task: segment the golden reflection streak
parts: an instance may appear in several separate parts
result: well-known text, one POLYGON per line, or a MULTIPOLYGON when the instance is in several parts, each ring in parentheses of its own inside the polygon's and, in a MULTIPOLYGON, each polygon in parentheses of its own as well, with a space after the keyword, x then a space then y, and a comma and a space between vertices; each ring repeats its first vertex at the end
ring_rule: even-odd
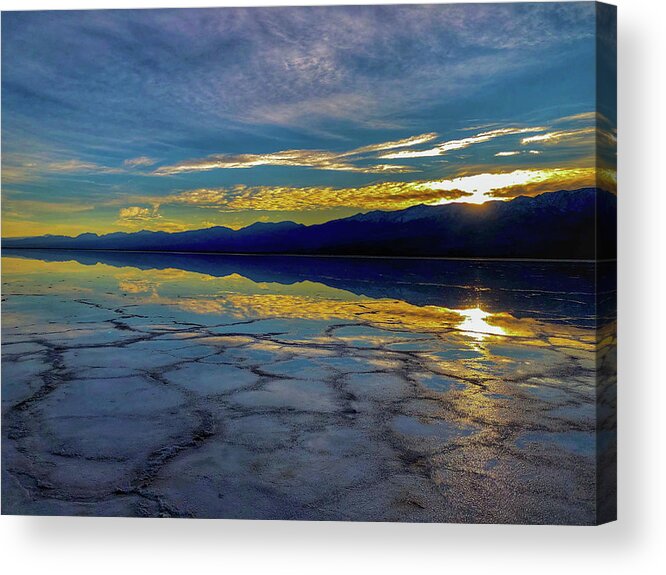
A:
POLYGON ((236 273, 221 278, 172 268, 160 270, 141 270, 130 267, 118 268, 102 264, 87 266, 74 262, 51 262, 3 257, 3 273, 6 278, 26 276, 35 278, 36 284, 30 290, 55 293, 47 287, 57 279, 66 278, 66 282, 58 284, 59 291, 67 284, 72 293, 91 288, 87 284, 97 285, 95 292, 115 288, 117 293, 105 297, 130 298, 133 304, 169 305, 196 314, 217 314, 238 320, 255 319, 330 320, 353 321, 383 329, 421 333, 446 334, 450 338, 462 338, 461 344, 471 339, 478 343, 509 338, 519 339, 521 345, 545 347, 551 346, 592 350, 596 343, 594 330, 550 322, 546 323, 534 318, 517 318, 506 312, 488 312, 478 305, 472 308, 456 309, 430 305, 420 306, 396 299, 376 299, 309 281, 286 285, 277 283, 255 282, 236 273))
POLYGON ((545 323, 532 318, 517 318, 506 312, 489 313, 479 308, 461 309, 450 309, 438 306, 417 306, 400 300, 382 299, 377 300, 360 298, 354 301, 283 294, 249 294, 229 293, 210 299, 179 299, 161 298, 154 300, 197 314, 224 314, 237 320, 258 319, 282 319, 332 321, 355 321, 382 329, 421 333, 446 333, 448 337, 462 339, 479 343, 509 338, 518 339, 521 345, 547 347, 551 345, 588 350, 594 347, 594 333, 588 330, 563 324, 545 323))

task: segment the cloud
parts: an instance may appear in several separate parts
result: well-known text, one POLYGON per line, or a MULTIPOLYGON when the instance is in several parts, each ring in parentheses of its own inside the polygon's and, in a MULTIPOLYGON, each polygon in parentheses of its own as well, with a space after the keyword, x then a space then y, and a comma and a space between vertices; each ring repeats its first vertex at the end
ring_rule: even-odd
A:
POLYGON ((287 150, 268 154, 213 155, 202 159, 189 160, 168 166, 163 166, 154 171, 155 175, 170 175, 188 172, 207 171, 217 169, 246 169, 261 166, 280 166, 305 167, 320 170, 342 171, 364 173, 376 173, 389 172, 402 173, 414 171, 406 166, 382 164, 365 166, 358 166, 343 160, 346 156, 321 150, 287 150))
MULTIPOLYGON (((328 133, 343 137, 360 128, 410 122, 453 105, 465 115, 477 101, 486 102, 516 79, 516 73, 535 74, 544 85, 538 106, 556 84, 576 81, 578 68, 585 68, 576 41, 594 34, 594 9, 590 6, 485 5, 357 6, 351 7, 222 9, 137 11, 130 14, 112 12, 28 13, 8 14, 5 35, 11 54, 3 66, 8 128, 39 135, 39 139, 67 146, 72 150, 98 150, 114 159, 131 144, 135 154, 152 153, 156 143, 172 145, 175 133, 179 142, 197 142, 183 157, 214 154, 215 135, 236 130, 275 137, 275 124, 305 133, 328 133), (575 64, 565 79, 549 72, 551 65, 562 66, 563 54, 575 64)), ((517 90, 512 105, 519 113, 535 106, 517 90)), ((321 147, 317 142, 302 147, 321 147)))
POLYGON ((595 122, 598 124, 612 125, 609 119, 601 113, 597 111, 590 111, 562 117, 554 121, 554 123, 584 123, 595 122))
POLYGON ((592 127, 588 127, 574 130, 562 130, 554 131, 527 137, 521 139, 521 144, 525 145, 531 143, 556 144, 564 140, 576 139, 596 133, 596 128, 592 127))
POLYGON ((518 155, 522 152, 519 151, 502 151, 504 152, 499 152, 494 155, 497 157, 506 157, 518 155))
POLYGON ((159 203, 153 202, 152 208, 139 206, 130 206, 120 209, 118 213, 118 218, 115 223, 116 225, 131 231, 142 230, 147 230, 173 232, 184 231, 191 228, 191 222, 187 223, 181 220, 180 221, 164 218, 159 212, 159 203))
POLYGON ((151 208, 136 206, 130 206, 125 208, 121 208, 118 215, 120 220, 139 221, 149 220, 160 217, 156 207, 151 208))
POLYGON ((538 150, 527 150, 523 151, 513 150, 511 151, 502 151, 494 154, 495 157, 510 157, 523 154, 528 154, 537 155, 542 153, 538 150))
MULTIPOLYGON (((586 108, 569 108, 561 94, 577 93, 580 104, 594 109, 593 94, 575 89, 593 71, 594 61, 587 57, 595 31, 594 3, 519 4, 322 7, 137 11, 19 12, 4 15, 3 40, 9 48, 3 66, 5 155, 18 152, 39 158, 38 166, 4 166, 4 181, 27 182, 19 188, 44 198, 76 198, 83 203, 115 202, 104 217, 114 221, 119 207, 151 206, 125 194, 163 195, 174 192, 173 181, 146 179, 144 175, 196 172, 184 189, 219 186, 230 180, 268 184, 270 173, 202 172, 260 165, 297 166, 301 169, 278 168, 280 181, 300 190, 317 183, 344 186, 346 202, 354 205, 354 182, 370 180, 354 173, 378 174, 381 179, 405 179, 390 173, 406 173, 450 153, 452 163, 470 146, 504 165, 519 163, 491 157, 501 150, 542 148, 535 143, 519 148, 519 138, 494 129, 545 122, 544 110, 565 110, 566 115, 586 108), (376 157, 402 152, 423 162, 376 157), (154 155, 174 165, 164 166, 144 160, 154 155), (455 132, 462 122, 476 129, 455 132), (122 171, 126 178, 107 176, 122 171), (498 108, 497 94, 505 96, 498 108)), ((592 118, 576 114, 546 129, 551 132, 578 129, 592 118)), ((432 170, 416 177, 437 179, 446 173, 433 161, 432 170)), ((561 165, 570 165, 577 148, 557 155, 561 165)), ((402 204, 393 197, 384 205, 373 199, 371 205, 390 208, 402 204)), ((421 201, 423 190, 402 190, 403 201, 411 193, 421 201)), ((534 160, 543 156, 523 156, 516 159, 534 160)))
POLYGON ((27 182, 36 179, 35 176, 34 169, 26 165, 7 165, 6 155, 3 159, 2 174, 2 184, 27 182))
MULTIPOLYGON (((172 175, 186 172, 205 171, 216 169, 245 169, 264 165, 306 167, 321 170, 343 171, 365 173, 406 173, 416 171, 409 166, 389 164, 358 165, 357 161, 364 155, 380 153, 377 159, 407 159, 438 156, 450 151, 460 150, 475 144, 488 142, 498 137, 543 131, 548 128, 541 126, 532 127, 507 127, 481 132, 473 136, 443 142, 431 148, 422 150, 400 149, 427 143, 437 138, 437 133, 427 133, 407 138, 359 147, 345 152, 337 152, 322 150, 288 150, 262 154, 219 154, 197 159, 188 160, 167 166, 163 166, 154 171, 154 175, 172 175)), ((505 153, 501 153, 497 155, 512 155, 505 153)))
MULTIPOLYGON (((500 137, 537 132, 545 132, 521 138, 520 143, 524 145, 535 143, 547 145, 553 145, 565 142, 569 145, 592 145, 590 138, 596 135, 597 140, 601 145, 614 146, 617 140, 614 129, 610 125, 609 121, 602 115, 596 112, 586 112, 574 115, 556 119, 552 123, 584 124, 589 122, 606 123, 610 127, 600 128, 594 126, 572 127, 571 129, 546 131, 549 126, 517 127, 506 127, 480 132, 473 136, 445 141, 431 148, 420 150, 416 149, 393 151, 379 156, 380 159, 400 159, 434 157, 453 151, 464 149, 473 145, 485 143, 500 137)), ((498 157, 502 157, 518 155, 521 151, 502 151, 494 155, 498 157)), ((529 150, 529 154, 539 154, 540 150, 529 150)))
MULTIPOLYGON (((61 155, 50 150, 46 151, 27 148, 20 151, 10 150, 9 146, 4 146, 3 152, 2 183, 33 183, 41 181, 50 176, 57 176, 63 174, 89 173, 100 174, 117 174, 125 172, 122 168, 111 167, 94 162, 74 158, 62 160, 57 158, 61 155)), ((39 147, 35 143, 34 148, 39 147)))
MULTIPOLYGON (((590 162, 607 169, 612 169, 616 166, 617 146, 617 131, 613 123, 601 113, 593 111, 575 114, 559 118, 552 121, 554 128, 544 133, 532 135, 521 139, 521 145, 540 145, 544 147, 564 151, 569 154, 578 153, 584 157, 597 156, 590 162)), ((532 149, 527 152, 533 154, 541 153, 541 150, 532 149)))
POLYGON ((199 159, 192 159, 159 168, 152 173, 159 175, 172 175, 186 172, 207 171, 215 169, 245 169, 260 166, 284 166, 307 167, 312 169, 366 173, 405 173, 414 171, 411 167, 389 164, 359 165, 351 162, 358 160, 360 156, 381 151, 416 145, 427 142, 437 137, 436 133, 428 133, 393 141, 389 141, 356 148, 350 151, 340 152, 321 150, 287 150, 261 154, 218 154, 199 159))
POLYGON ((466 148, 475 144, 488 142, 498 137, 509 135, 543 131, 548 128, 540 126, 534 127, 507 127, 479 133, 474 136, 458 139, 443 142, 432 148, 424 150, 409 150, 394 152, 379 156, 380 159, 398 159, 428 157, 438 156, 448 152, 466 148))
POLYGON ((141 156, 134 158, 125 160, 123 163, 125 166, 130 168, 144 166, 149 166, 154 165, 158 160, 151 158, 147 156, 141 156))
POLYGON ((44 171, 55 173, 86 172, 92 172, 110 174, 123 172, 123 170, 118 168, 112 168, 94 163, 73 159, 69 160, 48 163, 44 167, 44 171))
POLYGON ((611 147, 616 153, 617 137, 615 130, 610 130, 598 129, 597 134, 597 142, 601 145, 611 147))
POLYGON ((382 182, 354 188, 271 186, 238 186, 227 188, 201 188, 167 196, 158 201, 163 205, 184 205, 206 209, 214 209, 224 212, 249 211, 312 211, 336 208, 353 208, 359 210, 397 210, 420 204, 441 204, 453 202, 481 203, 494 199, 508 199, 521 195, 535 195, 543 192, 577 188, 604 184, 605 188, 613 192, 615 186, 611 177, 594 168, 549 168, 545 169, 519 169, 508 172, 487 172, 436 180, 421 180, 409 182, 382 182))
POLYGON ((383 182, 355 188, 264 186, 205 189, 198 189, 162 198, 162 204, 177 204, 228 211, 262 210, 271 211, 309 211, 345 207, 363 210, 383 209, 396 210, 423 203, 438 203, 444 199, 453 200, 463 198, 472 194, 459 189, 439 190, 430 189, 425 183, 403 182, 383 182))
MULTIPOLYGON (((517 169, 510 172, 491 172, 460 176, 455 178, 433 181, 417 185, 417 188, 424 185, 431 190, 440 190, 444 192, 455 189, 471 194, 463 200, 472 203, 481 203, 494 199, 510 199, 522 195, 534 196, 541 193, 567 189, 571 190, 583 187, 589 187, 598 185, 610 191, 615 191, 615 185, 612 174, 604 170, 598 170, 594 167, 582 168, 517 169)), ((451 200, 445 199, 439 203, 447 203, 451 200)))
POLYGON ((489 199, 509 199, 521 195, 533 196, 542 193, 563 189, 573 190, 584 187, 598 187, 615 193, 617 184, 615 171, 607 169, 587 168, 573 168, 569 169, 527 170, 520 170, 513 173, 515 180, 513 184, 507 181, 507 185, 488 190, 486 194, 489 199))
POLYGON ((386 142, 357 148, 346 154, 347 155, 356 155, 370 152, 374 152, 406 147, 422 144, 437 138, 438 134, 433 132, 434 133, 429 133, 402 139, 400 140, 386 142))
POLYGON ((548 145, 559 144, 563 142, 568 144, 593 145, 596 137, 597 142, 603 145, 615 146, 617 142, 617 137, 613 130, 604 129, 593 126, 569 130, 558 130, 523 138, 521 140, 521 144, 525 145, 533 143, 538 143, 548 145))
POLYGON ((102 175, 131 173, 127 170, 140 166, 148 166, 153 164, 157 161, 146 156, 125 160, 122 167, 114 167, 80 159, 58 160, 47 159, 38 155, 32 157, 19 155, 18 159, 7 153, 7 165, 3 166, 2 177, 3 183, 26 183, 42 181, 51 176, 74 174, 83 174, 102 175))

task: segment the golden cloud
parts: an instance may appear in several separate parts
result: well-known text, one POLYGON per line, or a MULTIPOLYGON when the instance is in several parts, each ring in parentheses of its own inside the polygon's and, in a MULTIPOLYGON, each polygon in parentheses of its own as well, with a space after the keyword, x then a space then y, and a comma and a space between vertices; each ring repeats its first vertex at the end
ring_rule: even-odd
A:
POLYGON ((606 169, 588 168, 573 168, 569 169, 527 170, 513 172, 514 183, 501 187, 494 188, 486 192, 487 199, 511 199, 520 195, 532 196, 560 189, 567 189, 571 190, 586 187, 597 187, 615 193, 617 185, 615 171, 606 169))
MULTIPOLYGON (((470 197, 465 197, 463 201, 471 203, 482 203, 489 200, 498 199, 508 200, 521 195, 535 196, 541 193, 567 189, 571 190, 583 187, 591 187, 598 186, 613 192, 617 189, 611 171, 598 169, 593 167, 578 168, 519 169, 508 172, 481 173, 470 175, 465 175, 455 178, 416 184, 420 187, 426 185, 428 189, 446 191, 452 189, 458 189, 468 193, 470 197)), ((451 200, 445 199, 438 203, 447 203, 451 200)))
POLYGON ((250 187, 238 186, 234 188, 204 189, 194 190, 166 197, 162 200, 162 204, 182 204, 207 208, 218 208, 227 211, 257 210, 278 211, 304 211, 343 207, 352 207, 362 209, 401 209, 422 203, 438 203, 445 199, 450 201, 463 198, 472 194, 453 187, 447 190, 429 189, 426 182, 384 182, 356 188, 265 186, 250 187))
POLYGON ((160 217, 157 208, 149 208, 137 206, 132 206, 119 209, 119 218, 123 220, 147 220, 160 217))
POLYGON ((610 191, 616 190, 612 172, 591 167, 579 168, 520 169, 507 172, 480 173, 439 180, 421 180, 409 182, 382 182, 354 188, 270 186, 236 186, 232 188, 204 188, 178 193, 158 200, 162 205, 175 204, 230 211, 260 210, 265 211, 307 211, 346 207, 362 210, 386 209, 397 210, 420 204, 441 204, 453 202, 481 203, 494 199, 510 199, 519 195, 536 195, 543 192, 599 185, 610 191))

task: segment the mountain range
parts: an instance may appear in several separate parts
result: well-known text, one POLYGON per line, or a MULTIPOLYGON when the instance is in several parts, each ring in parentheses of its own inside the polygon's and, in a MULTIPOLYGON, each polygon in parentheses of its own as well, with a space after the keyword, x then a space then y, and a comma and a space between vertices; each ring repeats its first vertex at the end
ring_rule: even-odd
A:
POLYGON ((256 223, 238 230, 218 226, 204 229, 170 233, 160 231, 118 232, 102 235, 87 233, 74 237, 50 235, 25 238, 2 238, 2 248, 9 248, 237 253, 444 257, 479 258, 600 259, 616 258, 616 223, 617 199, 614 194, 595 188, 584 188, 579 190, 551 192, 532 197, 521 196, 508 201, 490 201, 483 204, 452 203, 437 206, 419 205, 397 211, 374 211, 310 226, 292 222, 256 223))

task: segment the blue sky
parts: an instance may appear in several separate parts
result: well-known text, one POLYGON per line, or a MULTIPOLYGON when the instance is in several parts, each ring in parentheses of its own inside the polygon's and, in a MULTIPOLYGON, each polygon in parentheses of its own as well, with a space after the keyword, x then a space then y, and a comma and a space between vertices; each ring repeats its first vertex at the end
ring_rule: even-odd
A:
MULTIPOLYGON (((593 183, 595 137, 612 147, 614 139, 614 100, 603 101, 603 116, 595 115, 595 4, 571 3, 93 11, 2 13, 3 236, 16 235, 197 228, 212 225, 242 226, 257 221, 293 220, 312 223, 371 209, 400 209, 416 203, 501 199, 593 183)), ((603 167, 611 169, 615 158, 610 153, 603 167)))

